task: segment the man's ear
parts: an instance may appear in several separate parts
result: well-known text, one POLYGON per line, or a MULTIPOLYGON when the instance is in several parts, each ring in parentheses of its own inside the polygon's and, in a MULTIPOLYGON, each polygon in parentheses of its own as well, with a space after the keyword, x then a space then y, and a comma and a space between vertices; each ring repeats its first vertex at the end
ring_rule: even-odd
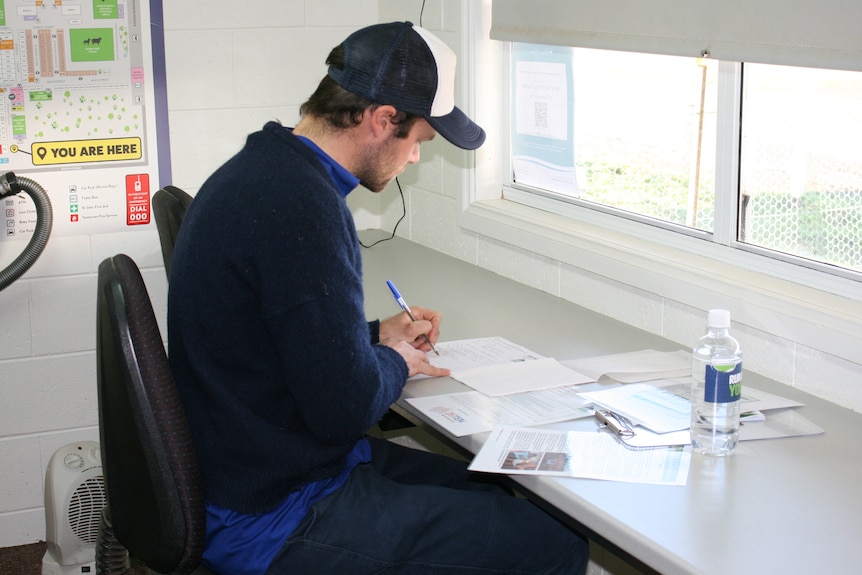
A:
POLYGON ((397 109, 390 105, 381 105, 373 109, 368 108, 368 119, 371 121, 369 127, 375 138, 386 137, 393 128, 395 124, 391 121, 397 114, 397 109))

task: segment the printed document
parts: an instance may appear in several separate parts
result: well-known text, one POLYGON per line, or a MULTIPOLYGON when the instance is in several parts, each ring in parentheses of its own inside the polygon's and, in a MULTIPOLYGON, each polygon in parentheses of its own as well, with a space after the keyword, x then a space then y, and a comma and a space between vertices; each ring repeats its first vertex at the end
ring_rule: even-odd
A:
MULTIPOLYGON (((426 353, 431 365, 456 371, 494 365, 524 362, 544 358, 526 348, 501 337, 480 338, 440 342, 435 343, 440 356, 431 352, 426 353)), ((415 379, 428 376, 414 376, 415 379)))
POLYGON ((605 376, 622 383, 630 383, 677 377, 691 376, 691 356, 689 352, 682 350, 671 352, 661 352, 654 350, 637 351, 565 361, 566 366, 597 380, 605 376))
POLYGON ((545 475, 679 486, 686 485, 691 456, 691 448, 682 446, 633 449, 626 447, 612 434, 605 432, 583 432, 497 426, 493 429, 485 443, 469 466, 470 470, 496 473, 530 475, 545 475))
POLYGON ((498 424, 525 426, 564 421, 592 416, 594 411, 589 402, 579 396, 574 385, 545 390, 492 397, 477 391, 470 391, 443 395, 409 398, 405 400, 418 410, 426 417, 439 425, 451 434, 457 437, 488 431, 498 424))
MULTIPOLYGON (((552 358, 547 358, 501 337, 490 337, 436 343, 440 356, 428 351, 427 356, 432 365, 450 369, 451 377, 487 395, 494 396, 541 390, 596 381, 563 365, 552 358)), ((427 376, 413 376, 417 378, 427 376)))
POLYGON ((452 371, 451 377, 489 396, 498 396, 593 382, 596 380, 579 373, 563 365, 551 358, 543 358, 530 361, 518 362, 452 371))
POLYGON ((591 401, 596 405, 609 410, 624 417, 657 433, 664 433, 687 429, 690 427, 690 417, 691 409, 690 400, 670 392, 661 387, 644 383, 634 383, 599 391, 581 393, 582 397, 591 401))

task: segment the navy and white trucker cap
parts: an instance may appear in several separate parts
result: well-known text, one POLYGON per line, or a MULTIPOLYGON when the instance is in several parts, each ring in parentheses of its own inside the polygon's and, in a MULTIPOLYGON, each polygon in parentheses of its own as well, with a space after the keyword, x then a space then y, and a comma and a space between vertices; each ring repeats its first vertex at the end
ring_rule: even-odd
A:
POLYGON ((343 88, 368 100, 380 104, 393 106, 400 111, 423 116, 435 130, 451 143, 463 149, 472 150, 481 146, 486 138, 484 130, 468 118, 455 104, 455 81, 456 59, 455 53, 438 38, 426 30, 409 22, 396 22, 368 26, 353 33, 344 42, 344 69, 329 66, 328 75, 343 88))

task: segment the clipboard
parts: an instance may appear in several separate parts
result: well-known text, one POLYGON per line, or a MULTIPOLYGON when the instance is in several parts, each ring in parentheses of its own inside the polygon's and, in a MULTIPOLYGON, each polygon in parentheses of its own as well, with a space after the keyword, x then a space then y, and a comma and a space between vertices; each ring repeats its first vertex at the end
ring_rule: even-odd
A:
MULTIPOLYGON (((739 441, 774 439, 821 434, 825 431, 818 425, 799 413, 793 407, 768 411, 764 421, 743 422, 740 427, 739 441)), ((600 426, 614 432, 625 445, 636 448, 658 447, 690 444, 689 430, 684 430, 660 434, 641 427, 635 428, 624 418, 607 410, 600 410, 610 414, 609 420, 614 422, 614 425, 606 423, 596 410, 596 416, 600 421, 600 426), (623 423, 629 423, 628 429, 623 423)))
POLYGON ((608 429, 617 435, 622 438, 632 438, 636 435, 633 427, 630 421, 626 418, 607 409, 597 409, 594 414, 600 421, 599 427, 608 429))

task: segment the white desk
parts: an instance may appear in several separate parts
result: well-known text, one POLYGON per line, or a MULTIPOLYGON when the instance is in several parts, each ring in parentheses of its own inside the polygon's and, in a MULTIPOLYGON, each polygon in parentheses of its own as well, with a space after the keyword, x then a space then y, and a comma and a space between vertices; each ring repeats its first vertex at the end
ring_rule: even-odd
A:
MULTIPOLYGON (((517 476, 513 477, 540 504, 556 510, 596 541, 628 554, 660 573, 770 574, 860 573, 858 550, 862 536, 862 415, 747 372, 743 384, 797 400, 806 405, 797 410, 825 430, 824 435, 741 442, 731 457, 717 459, 694 456, 685 488, 580 479, 517 476)), ((499 335, 544 355, 562 360, 643 349, 674 350, 681 346, 400 238, 364 250, 365 284, 368 317, 387 317, 399 311, 384 281, 392 278, 410 304, 429 307, 443 312, 442 341, 499 335)), ((395 409, 471 453, 476 453, 485 434, 457 439, 422 418, 402 399, 455 391, 464 387, 450 377, 410 382, 395 409)), ((573 429, 596 424, 589 419, 570 423, 573 429)))

